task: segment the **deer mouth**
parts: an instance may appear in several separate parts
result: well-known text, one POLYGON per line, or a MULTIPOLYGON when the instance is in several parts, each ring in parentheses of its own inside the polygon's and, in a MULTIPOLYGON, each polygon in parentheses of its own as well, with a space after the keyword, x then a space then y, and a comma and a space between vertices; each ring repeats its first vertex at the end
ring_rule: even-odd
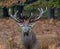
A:
POLYGON ((26 32, 25 31, 24 36, 29 36, 29 34, 30 33, 26 32))

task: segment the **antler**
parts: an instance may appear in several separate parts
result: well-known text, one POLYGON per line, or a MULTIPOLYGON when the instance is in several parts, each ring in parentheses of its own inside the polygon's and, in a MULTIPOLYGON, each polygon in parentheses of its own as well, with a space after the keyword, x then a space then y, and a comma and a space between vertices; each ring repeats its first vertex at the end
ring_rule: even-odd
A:
POLYGON ((21 19, 17 19, 17 16, 16 16, 18 12, 17 10, 13 16, 11 13, 11 9, 9 9, 9 15, 16 21, 20 23, 21 22, 23 21, 21 19))
MULTIPOLYGON (((47 10, 47 6, 45 10, 44 11, 42 7, 41 10, 39 7, 38 10, 40 12, 39 15, 36 16, 32 18, 31 17, 29 18, 29 22, 33 22, 39 20, 42 16, 47 10)), ((33 13, 31 13, 31 15, 32 17, 33 13)))

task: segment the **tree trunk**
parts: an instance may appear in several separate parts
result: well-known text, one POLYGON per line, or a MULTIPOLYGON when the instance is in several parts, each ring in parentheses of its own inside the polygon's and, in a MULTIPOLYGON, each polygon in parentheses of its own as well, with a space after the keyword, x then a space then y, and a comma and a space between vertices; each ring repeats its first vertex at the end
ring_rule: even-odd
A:
POLYGON ((54 7, 50 7, 49 9, 48 7, 48 19, 49 23, 54 24, 55 24, 54 20, 55 18, 55 14, 54 16, 55 12, 55 8, 54 7))
POLYGON ((54 7, 50 7, 49 9, 48 7, 48 17, 49 19, 53 18, 54 20, 55 16, 54 14, 55 12, 55 8, 54 7))
POLYGON ((8 10, 9 9, 5 6, 4 8, 3 6, 3 16, 4 18, 9 17, 8 10))
POLYGON ((51 9, 51 15, 54 20, 55 17, 55 13, 54 15, 55 11, 55 8, 53 6, 51 9))
POLYGON ((58 8, 58 17, 60 20, 60 8, 58 8))
POLYGON ((48 19, 52 18, 51 17, 50 8, 48 8, 48 19))

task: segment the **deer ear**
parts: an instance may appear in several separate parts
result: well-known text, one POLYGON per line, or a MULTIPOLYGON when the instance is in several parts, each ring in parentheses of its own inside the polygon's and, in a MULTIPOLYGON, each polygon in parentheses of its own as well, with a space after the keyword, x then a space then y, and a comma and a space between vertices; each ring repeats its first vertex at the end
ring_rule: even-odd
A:
POLYGON ((34 27, 36 23, 29 23, 30 28, 31 27, 34 27))

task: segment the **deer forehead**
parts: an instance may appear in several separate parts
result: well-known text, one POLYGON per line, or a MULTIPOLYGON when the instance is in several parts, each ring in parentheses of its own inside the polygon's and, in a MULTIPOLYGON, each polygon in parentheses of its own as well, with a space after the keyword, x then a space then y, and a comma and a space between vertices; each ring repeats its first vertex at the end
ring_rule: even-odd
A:
POLYGON ((27 24, 28 25, 23 25, 22 29, 23 31, 27 31, 31 29, 31 27, 27 24))

